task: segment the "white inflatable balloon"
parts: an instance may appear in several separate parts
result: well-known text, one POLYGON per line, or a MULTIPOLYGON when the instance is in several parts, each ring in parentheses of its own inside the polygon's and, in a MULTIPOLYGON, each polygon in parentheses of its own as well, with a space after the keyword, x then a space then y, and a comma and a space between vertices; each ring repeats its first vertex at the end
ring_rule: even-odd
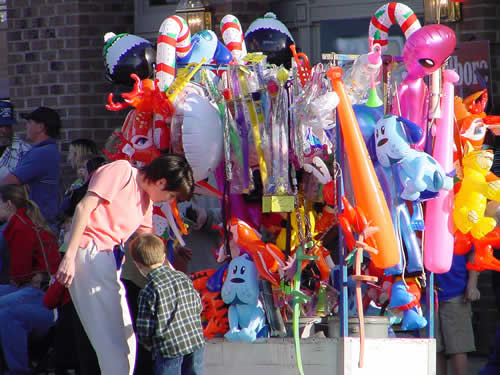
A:
POLYGON ((176 116, 182 114, 182 126, 181 131, 182 145, 185 156, 192 168, 195 181, 199 181, 208 177, 210 173, 214 172, 216 168, 222 160, 223 152, 223 132, 222 123, 217 108, 205 97, 195 93, 191 93, 186 96, 184 101, 178 105, 176 116))

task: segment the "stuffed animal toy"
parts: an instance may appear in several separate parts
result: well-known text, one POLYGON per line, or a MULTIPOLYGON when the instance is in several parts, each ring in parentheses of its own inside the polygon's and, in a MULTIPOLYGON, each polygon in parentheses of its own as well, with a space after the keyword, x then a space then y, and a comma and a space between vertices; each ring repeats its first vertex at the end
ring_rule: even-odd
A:
POLYGON ((426 198, 435 197, 440 189, 444 189, 448 190, 452 188, 453 182, 452 178, 446 175, 443 169, 435 159, 426 153, 411 148, 409 144, 416 144, 423 136, 422 131, 417 125, 401 117, 397 117, 392 115, 387 115, 377 122, 375 133, 375 142, 377 158, 381 165, 387 168, 395 166, 397 173, 397 180, 401 185, 402 189, 400 196, 403 200, 413 201, 426 198))
POLYGON ((223 301, 230 306, 228 310, 229 330, 224 336, 230 341, 241 341, 254 342, 257 338, 268 337, 268 327, 266 323, 265 313, 262 304, 259 299, 259 291, 256 266, 247 254, 245 254, 232 260, 229 265, 226 278, 222 287, 221 293, 223 301))
POLYGON ((228 306, 223 302, 220 290, 211 290, 210 285, 209 286, 211 278, 215 276, 219 276, 217 270, 213 269, 208 269, 197 272, 190 275, 189 276, 193 283, 194 288, 199 292, 201 298, 203 309, 201 315, 203 331, 205 337, 209 339, 216 337, 222 336, 228 331, 229 327, 227 316, 228 316, 228 306))

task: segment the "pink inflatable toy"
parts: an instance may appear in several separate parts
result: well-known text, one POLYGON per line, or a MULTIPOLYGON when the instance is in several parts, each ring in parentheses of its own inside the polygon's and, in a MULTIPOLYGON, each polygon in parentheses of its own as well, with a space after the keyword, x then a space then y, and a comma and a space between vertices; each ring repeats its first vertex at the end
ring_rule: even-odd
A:
POLYGON ((417 149, 423 151, 425 147, 428 137, 427 132, 428 110, 429 100, 428 89, 424 81, 424 77, 436 71, 442 67, 455 48, 456 40, 453 30, 446 26, 435 24, 427 25, 414 32, 407 40, 404 46, 403 53, 403 59, 407 69, 408 74, 399 87, 393 108, 393 113, 403 117, 419 125, 424 130, 424 136, 420 142, 414 146, 417 149))
MULTIPOLYGON (((454 240, 454 227, 452 215, 454 200, 454 196, 453 189, 447 190, 442 189, 436 198, 427 201, 425 209, 424 254, 424 266, 429 271, 437 273, 442 273, 447 272, 450 268, 452 263, 454 240)), ((435 138, 433 156, 441 165, 446 173, 450 173, 454 168, 453 164, 454 126, 454 83, 458 82, 459 78, 458 74, 452 70, 443 70, 442 80, 441 118, 437 119, 437 130, 435 138)))

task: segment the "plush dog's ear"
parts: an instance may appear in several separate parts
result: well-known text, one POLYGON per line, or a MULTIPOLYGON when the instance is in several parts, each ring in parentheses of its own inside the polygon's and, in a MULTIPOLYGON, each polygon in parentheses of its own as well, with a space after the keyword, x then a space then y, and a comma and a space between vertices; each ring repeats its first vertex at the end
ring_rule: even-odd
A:
POLYGON ((397 121, 400 121, 404 127, 405 132, 408 138, 408 142, 411 144, 415 144, 421 140, 424 134, 423 135, 423 130, 416 124, 402 117, 397 117, 397 121))

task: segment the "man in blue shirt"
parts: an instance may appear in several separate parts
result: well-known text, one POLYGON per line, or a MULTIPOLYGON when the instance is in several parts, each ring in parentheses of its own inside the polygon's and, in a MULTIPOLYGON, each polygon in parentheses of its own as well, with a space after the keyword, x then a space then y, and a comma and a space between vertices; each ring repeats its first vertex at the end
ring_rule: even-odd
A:
POLYGON ((60 154, 56 142, 56 138, 60 135, 61 121, 59 115, 55 110, 47 107, 40 107, 32 112, 21 116, 27 121, 26 126, 27 138, 33 145, 32 149, 24 155, 20 162, 14 170, 6 176, 0 179, 0 184, 26 184, 29 188, 29 197, 39 206, 41 211, 51 228, 57 232, 57 222, 56 217, 58 212, 60 199, 60 154))
POLYGON ((448 272, 435 275, 439 306, 436 314, 435 325, 436 347, 437 352, 436 361, 436 375, 446 375, 450 366, 453 375, 467 375, 467 353, 475 351, 474 336, 472 321, 471 302, 480 299, 480 293, 477 287, 478 272, 466 269, 467 257, 473 258, 473 253, 466 255, 453 255, 453 260, 451 268, 448 272))

